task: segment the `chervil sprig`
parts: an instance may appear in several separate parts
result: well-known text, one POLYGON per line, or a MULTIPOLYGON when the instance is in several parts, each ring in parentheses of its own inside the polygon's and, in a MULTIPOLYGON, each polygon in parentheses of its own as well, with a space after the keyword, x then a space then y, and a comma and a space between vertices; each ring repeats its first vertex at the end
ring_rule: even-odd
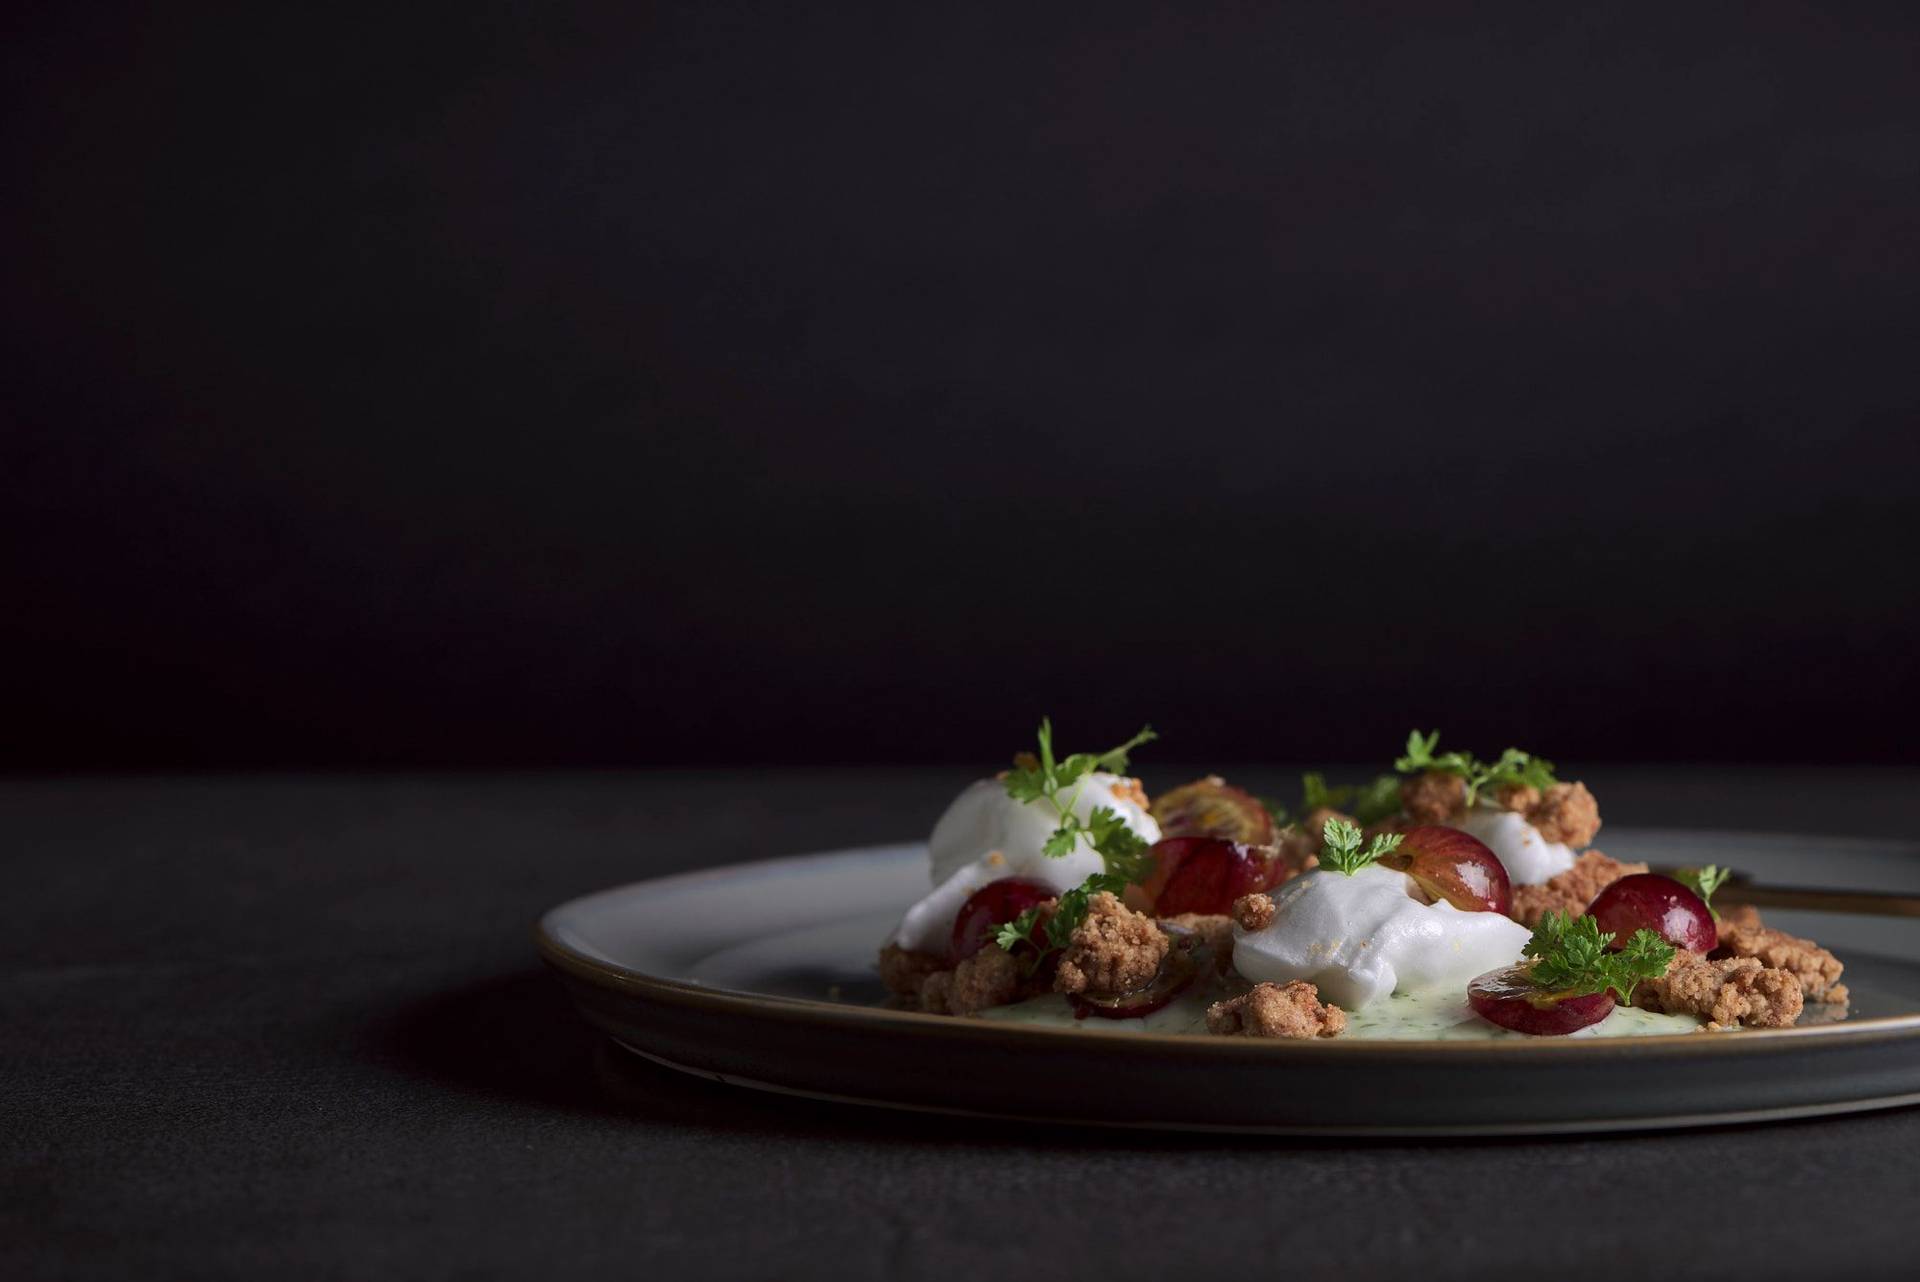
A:
POLYGON ((1437 730, 1425 735, 1416 730, 1410 732, 1404 754, 1395 760, 1395 770, 1403 774, 1433 771, 1458 775, 1467 782, 1466 804, 1475 804, 1481 791, 1489 787, 1519 785, 1545 790, 1558 782, 1551 762, 1515 748, 1507 748, 1494 763, 1485 763, 1463 752, 1436 753, 1440 734, 1437 730))
POLYGON ((1369 825, 1400 810, 1399 781, 1394 775, 1381 775, 1364 785, 1329 785, 1319 771, 1302 774, 1302 798, 1298 812, 1303 816, 1317 809, 1325 808, 1348 813, 1362 825, 1369 825))
POLYGON ((1303 814, 1319 808, 1343 809, 1351 790, 1347 788, 1332 788, 1328 786, 1323 775, 1317 772, 1308 772, 1301 775, 1302 793, 1301 810, 1303 814))
POLYGON ((1049 954, 1067 947, 1076 928, 1084 922, 1092 895, 1105 891, 1117 895, 1124 891, 1127 882, 1120 877, 1108 874, 1094 874, 1078 887, 1060 894, 1052 914, 1038 938, 1034 934, 1043 910, 1037 905, 1024 911, 1018 918, 999 927, 995 934, 995 942, 1004 950, 1011 952, 1027 944, 1033 951, 1027 962, 1027 973, 1032 974, 1049 954))
POLYGON ((1401 844, 1403 837, 1397 833, 1377 834, 1363 851, 1362 846, 1363 835, 1356 825, 1339 818, 1329 818, 1323 826, 1324 847, 1318 857, 1320 866, 1338 871, 1349 876, 1376 862, 1401 844))
POLYGON ((1674 874, 1674 878, 1697 894, 1717 921, 1719 917, 1717 910, 1712 907, 1711 897, 1731 876, 1732 869, 1722 869, 1714 865, 1707 865, 1699 868, 1677 869, 1674 874))
POLYGON ((1003 780, 1009 797, 1024 803, 1046 801, 1060 821, 1042 846, 1045 856, 1059 858, 1071 853, 1084 835, 1092 849, 1102 856, 1107 872, 1131 882, 1143 881, 1150 873, 1149 844, 1129 827, 1123 817, 1111 807, 1095 807, 1083 821, 1076 810, 1080 787, 1087 776, 1095 772, 1120 773, 1127 769, 1130 751, 1158 737, 1148 726, 1120 746, 1100 754, 1078 753, 1056 760, 1050 718, 1043 718, 1037 734, 1039 755, 1022 754, 1003 780))
POLYGON ((1664 975, 1676 952, 1673 946, 1650 929, 1638 929, 1620 951, 1609 950, 1614 935, 1602 931, 1594 917, 1549 912, 1540 921, 1522 952, 1534 960, 1529 969, 1531 980, 1540 987, 1568 997, 1614 991, 1622 1004, 1630 1004, 1637 983, 1664 975))
POLYGON ((1409 733, 1405 753, 1395 761, 1395 769, 1403 774, 1434 770, 1465 775, 1471 772, 1476 763, 1470 755, 1458 752, 1436 755, 1440 732, 1436 730, 1428 735, 1422 735, 1417 729, 1409 733))

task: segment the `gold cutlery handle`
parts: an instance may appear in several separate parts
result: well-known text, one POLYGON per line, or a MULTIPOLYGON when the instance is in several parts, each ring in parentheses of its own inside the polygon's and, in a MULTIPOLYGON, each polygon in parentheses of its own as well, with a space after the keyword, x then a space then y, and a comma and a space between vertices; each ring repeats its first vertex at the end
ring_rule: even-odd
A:
MULTIPOLYGON (((1713 895, 1715 905, 1749 905, 1759 908, 1780 908, 1894 917, 1920 917, 1920 896, 1891 892, 1778 886, 1755 883, 1744 874, 1736 873, 1713 895)), ((1680 869, 1671 868, 1655 868, 1656 872, 1671 876, 1680 869)))

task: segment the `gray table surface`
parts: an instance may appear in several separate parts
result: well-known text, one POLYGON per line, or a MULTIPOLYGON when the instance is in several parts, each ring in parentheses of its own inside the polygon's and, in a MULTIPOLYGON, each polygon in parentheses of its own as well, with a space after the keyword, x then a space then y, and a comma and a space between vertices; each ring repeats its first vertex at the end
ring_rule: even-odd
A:
MULTIPOLYGON (((529 923, 551 903, 610 884, 714 863, 921 835, 965 771, 808 772, 386 777, 0 780, 0 844, 9 865, 0 936, 0 1278, 629 1276, 754 1277, 1177 1276, 1219 1265, 1269 1275, 1496 1277, 1646 1268, 1670 1277, 1909 1276, 1920 1263, 1920 1111, 1665 1135, 1488 1142, 1355 1143, 1094 1132, 909 1115, 729 1090, 615 1053, 575 1019, 529 947, 529 923)), ((1920 770, 1694 770, 1585 772, 1613 823, 1908 836, 1920 814, 1920 770)))

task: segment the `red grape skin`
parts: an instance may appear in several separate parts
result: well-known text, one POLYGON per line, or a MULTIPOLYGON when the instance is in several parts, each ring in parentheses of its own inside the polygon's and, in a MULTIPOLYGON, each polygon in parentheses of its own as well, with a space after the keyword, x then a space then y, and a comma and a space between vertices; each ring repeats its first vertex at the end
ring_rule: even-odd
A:
POLYGON ((1381 861, 1409 875, 1436 901, 1443 899, 1463 911, 1487 911, 1506 914, 1511 906, 1510 877, 1498 857, 1482 841, 1459 829, 1431 825, 1417 827, 1405 833, 1398 848, 1381 861))
POLYGON ((1498 1026, 1533 1035, 1564 1035, 1599 1022, 1612 1012, 1615 1002, 1610 992, 1570 997, 1557 997, 1533 983, 1525 966, 1513 966, 1478 976, 1468 986, 1468 1002, 1476 1013, 1498 1026))
POLYGON ((1157 843, 1153 850, 1165 877, 1155 896, 1155 912, 1162 917, 1187 913, 1227 914, 1238 897, 1272 888, 1284 873, 1284 865, 1273 852, 1216 838, 1173 838, 1157 843))
POLYGON ((1614 935, 1610 948, 1621 949, 1638 929, 1651 929, 1675 947, 1706 954, 1718 946, 1718 931, 1709 908, 1694 892, 1673 879, 1651 872, 1622 877, 1602 889, 1587 909, 1603 931, 1614 935))
POLYGON ((991 939, 999 926, 1017 919, 1026 909, 1046 900, 1056 898, 1058 892, 1045 883, 1021 878, 1003 878, 989 883, 973 893, 964 903, 956 916, 950 939, 949 960, 956 964, 980 951, 991 939))

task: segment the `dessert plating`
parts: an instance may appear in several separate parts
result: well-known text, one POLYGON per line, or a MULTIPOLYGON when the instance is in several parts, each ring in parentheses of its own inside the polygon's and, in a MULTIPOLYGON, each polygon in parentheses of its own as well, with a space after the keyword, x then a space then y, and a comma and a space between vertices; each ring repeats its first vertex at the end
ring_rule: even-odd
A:
POLYGON ((929 844, 931 888, 882 944, 878 972, 899 1003, 939 1014, 1072 1024, 1097 1018, 1102 1028, 1268 1038, 1608 1036, 1792 1025, 1809 1001, 1845 1006, 1841 962, 1820 945, 1765 926, 1750 906, 1717 915, 1709 900, 1726 875, 1710 867, 1675 880, 1591 848, 1602 825, 1598 801, 1582 781, 1558 779, 1550 762, 1512 748, 1490 762, 1439 747, 1438 734, 1412 733, 1392 773, 1361 787, 1331 788, 1318 774, 1304 777, 1300 805, 1285 809, 1209 775, 1151 799, 1127 770, 1130 752, 1155 738, 1150 728, 1108 753, 1055 754, 1050 722, 1041 723, 1037 752, 1017 754, 1012 768, 968 787, 939 820, 929 844))

